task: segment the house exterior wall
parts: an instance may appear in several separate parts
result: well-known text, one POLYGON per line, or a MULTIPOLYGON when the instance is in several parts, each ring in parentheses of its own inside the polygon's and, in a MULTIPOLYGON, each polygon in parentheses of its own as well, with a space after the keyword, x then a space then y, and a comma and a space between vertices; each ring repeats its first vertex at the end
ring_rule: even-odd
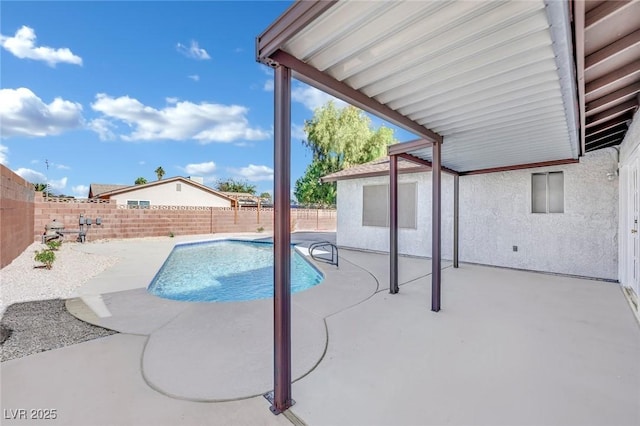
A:
POLYGON ((637 228, 633 222, 634 218, 633 197, 632 182, 633 176, 632 172, 634 168, 640 168, 640 110, 637 111, 631 124, 620 147, 619 179, 620 185, 620 198, 619 207, 620 211, 619 230, 620 239, 619 244, 620 261, 619 264, 619 280, 624 286, 633 288, 637 293, 639 284, 634 282, 633 271, 633 266, 634 240, 630 231, 637 228))
MULTIPOLYGON (((618 279, 618 180, 608 181, 606 174, 615 169, 616 155, 611 148, 587 154, 578 164, 460 177, 459 261, 609 279, 618 279), (531 214, 531 174, 548 171, 564 171, 564 213, 550 214, 531 214), (513 252, 513 246, 517 246, 519 251, 513 252)), ((388 177, 369 178, 338 181, 338 204, 337 243, 342 246, 383 251, 388 251, 389 237, 388 228, 362 227, 362 185, 388 183, 388 177)), ((400 174, 399 182, 418 182, 418 230, 399 230, 399 253, 423 256, 431 256, 431 174, 400 174)), ((442 255, 444 259, 452 259, 453 177, 443 174, 442 201, 442 255)))
MULTIPOLYGON (((388 175, 370 178, 343 180, 337 182, 338 187, 337 196, 338 215, 337 222, 337 245, 346 247, 389 252, 389 227, 362 226, 363 198, 362 189, 364 185, 375 185, 388 184, 389 180, 388 175)), ((398 175, 398 183, 416 183, 417 203, 417 210, 416 215, 417 229, 399 229, 398 236, 398 247, 400 253, 418 256, 431 256, 431 200, 432 194, 431 175, 426 173, 412 173, 398 175)), ((442 249, 443 257, 448 258, 452 257, 453 248, 452 239, 445 236, 453 236, 453 223, 452 219, 453 205, 452 190, 443 190, 442 195, 443 212, 442 217, 442 249)), ((453 178, 448 175, 443 175, 443 189, 453 186, 453 178)), ((399 204, 399 210, 404 207, 399 204)))
POLYGON ((121 194, 112 195, 110 199, 115 199, 118 205, 127 205, 127 200, 141 200, 150 201, 150 205, 177 206, 196 206, 219 207, 231 207, 231 201, 211 193, 205 191, 188 183, 172 181, 167 183, 138 189, 134 189, 121 194), (175 189, 178 183, 181 188, 180 192, 175 189))
POLYGON ((0 165, 1 186, 0 191, 0 269, 9 264, 33 242, 32 234, 34 215, 34 190, 33 185, 14 173, 3 165, 0 165))

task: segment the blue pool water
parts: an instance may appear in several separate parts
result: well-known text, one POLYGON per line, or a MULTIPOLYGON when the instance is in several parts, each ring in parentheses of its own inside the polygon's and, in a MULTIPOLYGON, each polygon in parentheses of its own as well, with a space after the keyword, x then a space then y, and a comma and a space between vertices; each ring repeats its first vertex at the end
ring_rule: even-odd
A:
MULTIPOLYGON (((217 241, 179 245, 175 247, 149 286, 148 291, 153 294, 165 298, 184 301, 237 301, 269 298, 273 297, 273 243, 230 240, 217 241)), ((291 275, 292 293, 304 290, 320 283, 323 278, 320 272, 292 248, 291 275)))

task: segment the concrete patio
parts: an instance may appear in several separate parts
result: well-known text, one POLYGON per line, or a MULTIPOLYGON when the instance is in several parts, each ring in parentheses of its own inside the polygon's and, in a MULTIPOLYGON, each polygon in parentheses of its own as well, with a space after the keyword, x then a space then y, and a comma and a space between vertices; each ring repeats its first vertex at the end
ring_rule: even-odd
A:
MULTIPOLYGON (((293 296, 293 395, 297 402, 291 411, 309 425, 521 424, 566 425, 640 425, 640 329, 618 284, 465 264, 456 270, 443 263, 443 310, 439 313, 430 312, 430 260, 405 257, 400 258, 400 294, 388 295, 388 255, 341 250, 340 269, 319 262, 326 279, 321 285, 293 296)), ((262 394, 272 388, 272 302, 194 303, 165 300, 149 295, 145 289, 177 240, 127 240, 79 246, 88 252, 117 254, 123 260, 91 281, 67 305, 70 311, 84 320, 122 332, 116 335, 2 363, 2 392, 3 424, 28 424, 25 420, 8 420, 6 411, 24 408, 57 409, 58 418, 49 424, 90 425, 115 424, 289 424, 287 417, 272 415, 262 394)), ((291 239, 303 243, 317 239, 331 239, 334 235, 294 234, 291 239)))

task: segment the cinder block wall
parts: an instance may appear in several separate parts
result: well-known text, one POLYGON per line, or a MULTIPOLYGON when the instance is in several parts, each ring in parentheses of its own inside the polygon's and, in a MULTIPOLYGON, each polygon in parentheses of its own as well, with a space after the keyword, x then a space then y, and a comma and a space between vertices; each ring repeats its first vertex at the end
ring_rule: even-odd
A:
POLYGON ((3 165, 0 165, 1 181, 0 208, 0 268, 9 264, 33 242, 32 238, 34 218, 34 190, 32 185, 14 173, 3 165))
MULTIPOLYGON (((270 232, 273 228, 273 209, 242 208, 237 211, 231 208, 159 206, 148 209, 130 209, 117 206, 115 201, 88 202, 88 200, 56 199, 45 201, 41 193, 36 193, 33 232, 34 240, 39 241, 45 230, 45 225, 55 219, 63 224, 66 231, 79 229, 79 217, 81 213, 86 218, 91 218, 94 224, 87 232, 87 240, 123 238, 134 238, 154 236, 183 235, 236 232, 255 232, 259 230, 270 232), (101 217, 102 226, 95 226, 96 217, 101 217)), ((319 210, 292 209, 292 230, 336 230, 336 210, 319 210)), ((77 238, 77 234, 67 234, 66 239, 71 240, 77 238)))

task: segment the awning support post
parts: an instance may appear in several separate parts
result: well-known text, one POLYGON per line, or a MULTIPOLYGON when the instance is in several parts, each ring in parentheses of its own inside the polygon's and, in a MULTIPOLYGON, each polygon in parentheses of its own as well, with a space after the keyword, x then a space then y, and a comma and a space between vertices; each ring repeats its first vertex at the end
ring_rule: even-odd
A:
POLYGON ((441 303, 441 142, 434 142, 432 156, 432 307, 432 311, 436 312, 440 311, 441 303))
POLYGON ((398 277, 398 185, 397 160, 397 156, 391 155, 389 158, 390 166, 389 205, 390 209, 389 214, 390 246, 390 293, 395 294, 399 292, 398 277))
POLYGON ((291 379, 291 278, 290 263, 291 257, 290 238, 290 158, 291 146, 290 142, 291 116, 291 70, 286 67, 279 65, 275 67, 274 80, 275 113, 274 134, 274 391, 271 411, 276 414, 283 412, 293 405, 291 379))
POLYGON ((458 269, 459 265, 459 175, 454 175, 454 193, 453 230, 453 267, 458 269))

